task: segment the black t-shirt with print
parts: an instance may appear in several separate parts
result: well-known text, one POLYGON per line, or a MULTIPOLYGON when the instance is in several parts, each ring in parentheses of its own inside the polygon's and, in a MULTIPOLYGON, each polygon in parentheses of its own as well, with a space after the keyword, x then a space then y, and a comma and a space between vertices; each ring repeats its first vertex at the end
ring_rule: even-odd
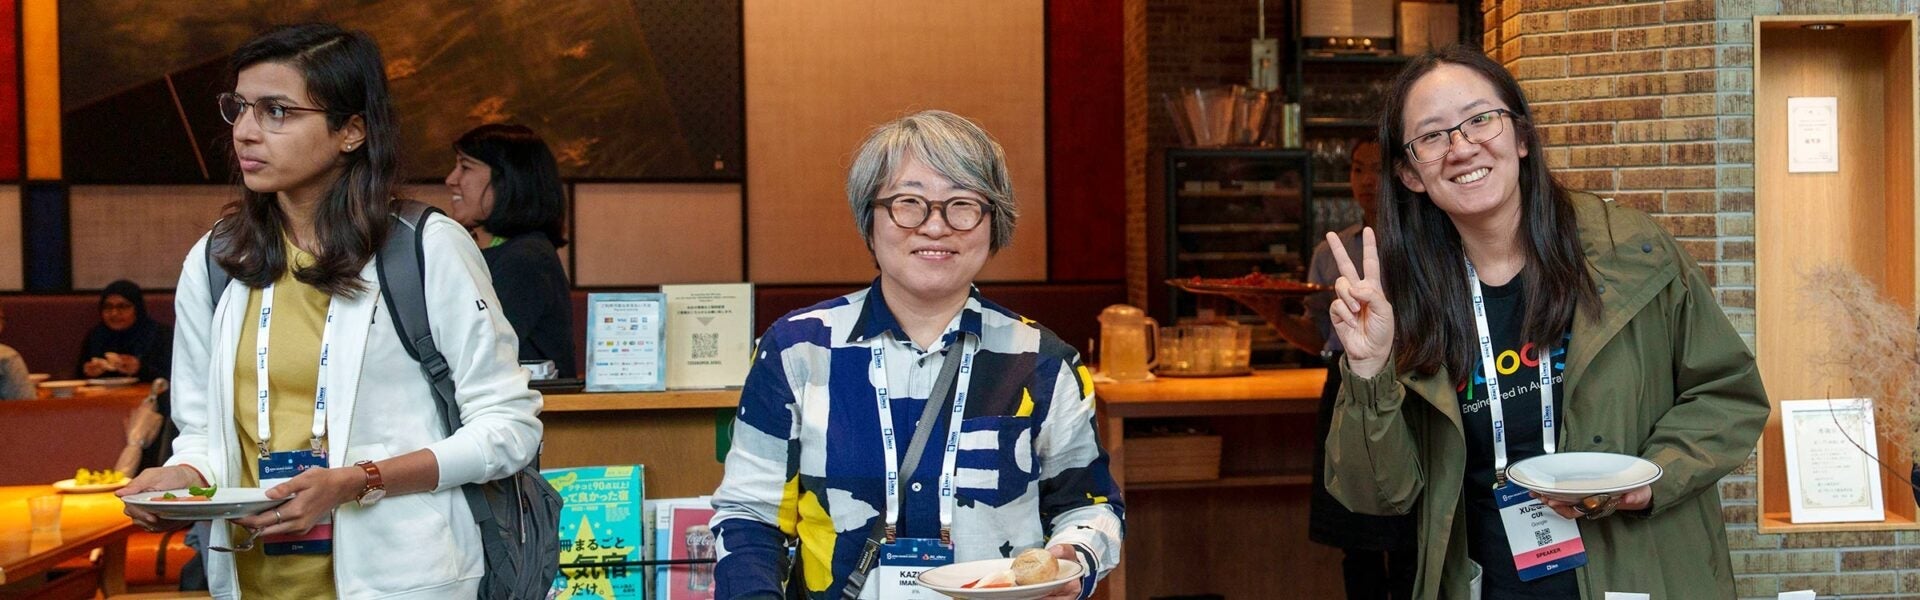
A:
MULTIPOLYGON (((1517 599, 1580 599, 1577 581, 1570 571, 1527 582, 1520 582, 1492 490, 1494 479, 1494 455, 1488 389, 1478 359, 1458 391, 1467 450, 1466 471, 1463 493, 1466 510, 1469 556, 1484 568, 1483 591, 1486 600, 1517 599)), ((1520 277, 1502 286, 1482 286, 1500 387, 1507 435, 1508 464, 1543 454, 1537 350, 1521 342, 1525 297, 1520 277)), ((1556 423, 1563 423, 1565 342, 1552 353, 1556 423)))

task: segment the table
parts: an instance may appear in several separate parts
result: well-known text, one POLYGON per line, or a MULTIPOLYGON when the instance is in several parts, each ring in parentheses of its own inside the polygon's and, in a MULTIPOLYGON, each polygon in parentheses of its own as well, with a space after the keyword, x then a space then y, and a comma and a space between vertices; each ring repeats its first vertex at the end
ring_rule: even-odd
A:
POLYGON ((145 399, 151 391, 151 384, 132 384, 132 385, 108 387, 104 386, 84 386, 74 389, 74 394, 69 397, 57 397, 52 395, 50 390, 43 388, 37 389, 38 399, 45 400, 66 400, 72 398, 108 398, 126 400, 130 400, 136 403, 145 399))
POLYGON ((649 499, 691 497, 712 494, 722 479, 723 465, 716 457, 716 428, 721 422, 729 422, 739 403, 740 389, 698 390, 661 392, 548 394, 540 417, 545 426, 542 468, 645 464, 645 496, 649 499))
POLYGON ((37 535, 32 534, 27 505, 28 498, 58 493, 51 485, 0 486, 0 584, 16 582, 41 574, 68 560, 87 555, 96 548, 104 550, 100 560, 100 587, 110 595, 124 593, 126 589, 124 576, 127 537, 138 530, 131 519, 124 515, 122 502, 110 493, 82 494, 65 494, 61 514, 61 531, 59 536, 37 535))
POLYGON ((1184 593, 1215 592, 1229 598, 1270 597, 1275 589, 1288 589, 1291 598, 1341 597, 1340 553, 1306 540, 1307 500, 1311 479, 1314 419, 1325 378, 1325 369, 1258 370, 1250 376, 1213 378, 1161 378, 1147 382, 1096 383, 1101 438, 1109 454, 1111 471, 1123 490, 1128 512, 1128 534, 1121 565, 1101 585, 1104 596, 1120 600, 1184 593), (1125 475, 1127 455, 1125 432, 1129 419, 1173 419, 1206 427, 1222 436, 1221 475, 1215 480, 1127 484, 1125 475))

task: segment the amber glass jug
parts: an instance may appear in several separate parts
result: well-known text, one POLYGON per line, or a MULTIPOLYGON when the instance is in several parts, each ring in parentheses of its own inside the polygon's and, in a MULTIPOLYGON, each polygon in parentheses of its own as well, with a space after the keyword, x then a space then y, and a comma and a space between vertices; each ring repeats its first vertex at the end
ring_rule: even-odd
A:
POLYGON ((1101 325, 1100 352, 1100 369, 1106 376, 1117 381, 1143 380, 1148 378, 1155 365, 1159 324, 1140 309, 1129 305, 1117 304, 1104 309, 1099 318, 1101 325))

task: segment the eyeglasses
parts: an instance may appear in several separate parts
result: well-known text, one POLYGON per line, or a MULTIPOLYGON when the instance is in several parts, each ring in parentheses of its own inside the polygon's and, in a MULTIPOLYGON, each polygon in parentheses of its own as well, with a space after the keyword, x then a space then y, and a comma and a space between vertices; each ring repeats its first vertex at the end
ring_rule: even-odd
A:
POLYGON ((919 196, 910 194, 899 194, 875 200, 874 205, 886 208, 890 218, 897 226, 908 229, 918 228, 927 222, 931 214, 938 211, 948 227, 957 231, 971 231, 985 220, 988 205, 986 201, 965 197, 952 198, 944 201, 931 201, 919 196))
POLYGON ((1513 113, 1506 109, 1494 109, 1471 116, 1454 127, 1426 133, 1416 137, 1403 146, 1414 162, 1427 163, 1441 159, 1452 149, 1452 133, 1458 131, 1469 143, 1482 144, 1497 137, 1504 132, 1503 116, 1512 117, 1513 113))
POLYGON ((295 106, 280 100, 268 99, 249 101, 234 93, 223 93, 218 96, 219 110, 222 117, 229 125, 237 124, 242 115, 252 109, 256 124, 266 131, 277 133, 281 131, 288 119, 298 112, 326 113, 330 114, 334 112, 324 109, 295 106))

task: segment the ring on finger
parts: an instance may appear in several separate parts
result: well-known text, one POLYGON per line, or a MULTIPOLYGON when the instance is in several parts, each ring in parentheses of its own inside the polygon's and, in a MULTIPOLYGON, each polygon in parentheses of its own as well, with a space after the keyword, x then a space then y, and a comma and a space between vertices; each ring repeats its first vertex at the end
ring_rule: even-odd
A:
POLYGON ((276 509, 272 511, 276 518, 274 525, 278 525, 284 522, 284 518, 280 510, 276 509))
POLYGON ((1612 514, 1620 499, 1606 493, 1601 493, 1586 497, 1573 504, 1573 508, 1588 520, 1601 518, 1612 514))

